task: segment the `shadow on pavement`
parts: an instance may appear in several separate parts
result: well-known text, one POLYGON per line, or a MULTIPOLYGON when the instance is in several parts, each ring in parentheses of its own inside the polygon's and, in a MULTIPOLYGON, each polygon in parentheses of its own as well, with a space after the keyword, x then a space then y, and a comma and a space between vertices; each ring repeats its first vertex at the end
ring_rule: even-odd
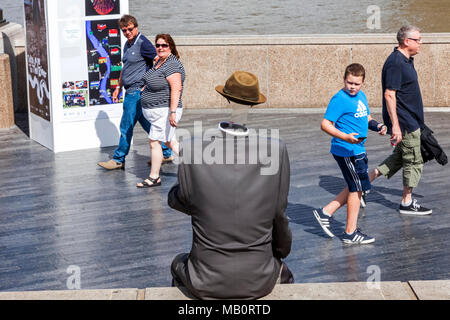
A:
MULTIPOLYGON (((389 188, 372 184, 372 188, 366 197, 366 202, 371 202, 380 204, 390 209, 397 210, 402 197, 402 190, 400 189, 389 188), (394 202, 388 199, 383 195, 392 195, 398 197, 398 202, 394 202)), ((342 189, 346 187, 345 179, 337 177, 325 175, 321 175, 319 178, 319 186, 325 190, 335 195, 338 195, 342 189)), ((414 197, 419 198, 423 198, 423 196, 418 194, 414 194, 414 197)), ((383 180, 383 177, 378 178, 383 180)))

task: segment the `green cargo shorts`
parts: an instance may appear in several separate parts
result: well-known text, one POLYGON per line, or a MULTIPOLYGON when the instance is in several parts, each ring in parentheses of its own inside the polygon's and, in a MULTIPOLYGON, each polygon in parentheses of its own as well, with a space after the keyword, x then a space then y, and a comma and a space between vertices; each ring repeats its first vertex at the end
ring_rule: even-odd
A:
POLYGON ((419 128, 415 131, 404 135, 402 140, 395 148, 392 154, 380 164, 377 168, 386 178, 390 178, 401 168, 403 168, 403 186, 415 188, 418 184, 421 177, 424 162, 423 161, 420 149, 420 137, 421 133, 419 128))

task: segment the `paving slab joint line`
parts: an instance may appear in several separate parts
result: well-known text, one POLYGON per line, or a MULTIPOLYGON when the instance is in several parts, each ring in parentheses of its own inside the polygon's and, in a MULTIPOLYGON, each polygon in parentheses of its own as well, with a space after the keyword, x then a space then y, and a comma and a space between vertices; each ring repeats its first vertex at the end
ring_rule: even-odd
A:
POLYGON ((406 283, 410 290, 412 294, 415 298, 416 300, 420 300, 413 287, 408 280, 406 283))
POLYGON ((135 300, 145 300, 145 289, 138 289, 137 292, 137 299, 135 300))

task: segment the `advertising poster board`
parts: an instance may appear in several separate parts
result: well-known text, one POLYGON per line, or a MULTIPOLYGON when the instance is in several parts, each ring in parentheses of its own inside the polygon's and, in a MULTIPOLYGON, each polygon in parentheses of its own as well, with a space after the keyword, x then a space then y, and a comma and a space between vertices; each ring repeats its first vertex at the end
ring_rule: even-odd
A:
POLYGON ((75 150, 116 145, 119 140, 119 128, 123 107, 123 92, 120 96, 118 102, 112 102, 112 93, 118 85, 122 66, 122 51, 126 40, 120 32, 118 21, 122 15, 128 12, 128 0, 24 0, 27 40, 28 81, 30 94, 29 102, 30 116, 30 137, 55 152, 75 150), (33 13, 40 11, 39 19, 34 18, 33 13), (47 74, 47 79, 41 78, 34 80, 38 76, 42 77, 47 74), (42 44, 36 48, 37 43, 42 44))
POLYGON ((24 3, 26 27, 27 59, 27 71, 30 112, 50 122, 50 102, 49 83, 47 45, 47 34, 45 0, 31 0, 24 3))
POLYGON ((119 14, 120 12, 120 1, 118 0, 85 0, 86 16, 98 15, 119 14))
POLYGON ((119 81, 121 69, 121 50, 120 31, 117 19, 111 19, 107 20, 90 20, 86 21, 87 63, 88 61, 89 83, 89 105, 96 105, 113 104, 111 96, 115 88, 119 85, 119 81))

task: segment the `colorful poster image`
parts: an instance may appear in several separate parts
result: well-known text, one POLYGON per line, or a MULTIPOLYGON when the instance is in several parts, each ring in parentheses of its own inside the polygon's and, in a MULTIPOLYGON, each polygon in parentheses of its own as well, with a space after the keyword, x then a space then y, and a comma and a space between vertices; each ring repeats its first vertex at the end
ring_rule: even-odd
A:
POLYGON ((77 91, 71 91, 63 92, 63 107, 64 109, 69 108, 86 107, 87 105, 88 95, 88 91, 86 90, 79 90, 77 91))
POLYGON ((88 87, 87 80, 81 80, 79 81, 68 81, 63 83, 63 91, 71 91, 76 90, 87 89, 88 87))
POLYGON ((62 86, 63 94, 63 109, 69 108, 84 107, 88 106, 88 80, 81 80, 79 81, 68 81, 64 82, 62 86))
POLYGON ((46 28, 46 20, 44 0, 24 0, 24 8, 26 32, 27 64, 27 71, 30 111, 34 114, 50 122, 50 99, 49 86, 48 63, 47 51, 46 28))
POLYGON ((116 14, 120 14, 120 0, 85 0, 86 14, 86 16, 101 15, 116 14))
POLYGON ((118 19, 113 19, 109 20, 104 20, 86 21, 87 61, 88 59, 88 74, 89 106, 98 105, 113 104, 112 97, 112 93, 119 83, 121 68, 121 58, 122 54, 121 43, 119 32, 118 19))

